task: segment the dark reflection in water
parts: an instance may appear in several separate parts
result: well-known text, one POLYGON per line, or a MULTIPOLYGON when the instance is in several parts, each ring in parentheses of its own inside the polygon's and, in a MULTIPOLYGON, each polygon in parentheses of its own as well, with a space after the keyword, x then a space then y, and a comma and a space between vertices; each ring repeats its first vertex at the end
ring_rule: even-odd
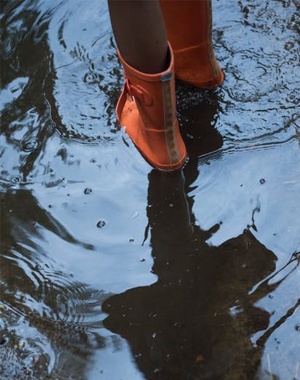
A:
POLYGON ((47 141, 54 133, 59 119, 54 105, 53 90, 53 60, 47 41, 47 30, 52 12, 48 11, 41 15, 38 11, 39 1, 32 0, 30 1, 17 1, 5 2, 1 4, 3 16, 2 23, 2 47, 1 62, 3 87, 10 85, 10 91, 15 98, 13 102, 9 102, 10 98, 4 99, 3 109, 1 117, 1 126, 2 132, 5 137, 5 146, 2 153, 5 164, 10 170, 2 170, 1 179, 14 183, 27 182, 34 168, 35 161, 44 149, 47 141), (11 168, 11 150, 19 153, 18 164, 11 168))
POLYGON ((39 234, 40 229, 44 228, 52 232, 57 235, 62 239, 70 243, 82 245, 86 249, 93 249, 92 245, 81 243, 69 233, 63 225, 53 218, 53 216, 39 205, 37 200, 32 193, 26 190, 18 190, 16 191, 9 191, 6 193, 1 193, 2 210, 4 219, 2 221, 2 228, 3 238, 2 243, 10 247, 15 247, 16 241, 21 241, 25 244, 30 244, 34 236, 39 234), (22 230, 22 221, 26 221, 26 230, 22 230), (10 218, 6 219, 5 216, 11 214, 10 218))
POLYGON ((193 221, 192 211, 186 193, 183 173, 165 174, 153 170, 149 176, 148 205, 147 211, 151 232, 152 255, 154 259, 153 271, 158 277, 158 281, 150 286, 131 289, 122 294, 114 296, 105 301, 103 308, 110 315, 104 322, 105 326, 129 341, 137 364, 147 379, 250 379, 254 377, 262 354, 261 348, 255 347, 250 338, 257 331, 267 329, 270 315, 253 304, 268 293, 268 287, 263 293, 248 295, 255 284, 262 280, 275 269, 276 256, 257 241, 249 230, 245 230, 243 234, 226 242, 217 248, 209 246, 206 241, 220 226, 214 226, 210 231, 202 231, 193 221))

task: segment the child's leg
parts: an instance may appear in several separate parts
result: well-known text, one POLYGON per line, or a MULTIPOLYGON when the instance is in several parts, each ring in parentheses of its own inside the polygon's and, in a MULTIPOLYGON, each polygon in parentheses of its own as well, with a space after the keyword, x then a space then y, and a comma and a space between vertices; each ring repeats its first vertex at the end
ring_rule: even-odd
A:
POLYGON ((117 118, 138 149, 151 165, 162 170, 172 170, 179 169, 185 163, 187 152, 179 130, 178 121, 176 117, 174 67, 174 60, 172 50, 167 41, 165 27, 160 5, 158 0, 108 0, 113 29, 118 48, 119 57, 123 67, 126 81, 116 108, 117 118))
POLYGON ((168 47, 166 31, 163 17, 159 2, 158 0, 108 0, 109 7, 112 26, 117 45, 123 59, 130 65, 141 72, 148 73, 158 73, 167 69, 169 62, 167 62, 167 51, 168 47))

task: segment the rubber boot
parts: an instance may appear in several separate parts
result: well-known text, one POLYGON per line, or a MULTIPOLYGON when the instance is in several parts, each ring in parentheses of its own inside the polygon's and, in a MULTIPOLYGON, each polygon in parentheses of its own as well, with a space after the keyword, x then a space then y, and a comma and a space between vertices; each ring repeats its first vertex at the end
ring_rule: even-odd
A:
POLYGON ((211 0, 199 0, 195 1, 185 0, 160 0, 160 2, 164 17, 169 41, 174 51, 175 63, 175 77, 199 88, 214 88, 223 82, 224 76, 220 67, 215 58, 212 42, 212 9, 211 0))
POLYGON ((127 64, 118 52, 119 58, 123 66, 126 81, 121 95, 116 108, 116 112, 118 120, 143 156, 154 167, 163 170, 169 171, 178 169, 182 167, 186 160, 187 155, 185 145, 180 134, 178 122, 176 115, 175 94, 174 65, 174 59, 171 47, 169 46, 170 63, 167 70, 161 73, 155 74, 145 74, 135 69, 127 64))

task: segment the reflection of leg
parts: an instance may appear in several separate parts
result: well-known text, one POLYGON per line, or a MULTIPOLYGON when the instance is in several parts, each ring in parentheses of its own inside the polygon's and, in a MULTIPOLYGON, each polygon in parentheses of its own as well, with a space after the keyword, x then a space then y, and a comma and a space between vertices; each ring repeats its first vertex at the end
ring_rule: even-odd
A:
POLYGON ((160 0, 165 21, 169 40, 174 50, 175 60, 175 74, 177 78, 187 82, 198 87, 214 88, 222 83, 224 76, 215 58, 212 43, 212 19, 211 0, 200 0, 194 1, 187 0, 183 1, 171 0, 160 0))
POLYGON ((123 66, 126 79, 125 85, 116 109, 118 119, 121 125, 125 127, 128 134, 142 154, 152 166, 165 170, 174 170, 180 168, 186 161, 186 149, 180 134, 178 122, 176 116, 175 93, 175 84, 173 71, 174 65, 173 54, 171 48, 167 43, 164 24, 158 0, 121 1, 110 0, 109 4, 113 27, 119 50, 119 57, 123 66))
POLYGON ((147 214, 149 219, 149 224, 151 228, 152 239, 160 240, 171 245, 185 244, 191 237, 193 233, 193 227, 191 223, 190 211, 184 186, 185 182, 184 176, 182 171, 171 173, 162 173, 154 169, 149 175, 148 202, 147 214))
POLYGON ((216 229, 217 225, 208 231, 201 230, 196 224, 192 225, 191 220, 192 214, 185 188, 190 182, 185 183, 183 172, 165 173, 154 170, 149 174, 148 202, 147 213, 151 230, 151 244, 154 263, 152 270, 158 277, 154 284, 130 289, 121 294, 110 297, 103 303, 102 310, 109 315, 104 321, 104 327, 119 334, 129 342, 137 364, 147 379, 173 380, 192 379, 221 379, 225 380, 254 378, 261 357, 262 351, 260 347, 254 347, 251 340, 254 333, 267 327, 269 319, 269 313, 256 308, 255 303, 269 292, 258 288, 257 298, 253 299, 251 289, 275 269, 274 254, 257 241, 249 231, 224 243, 218 247, 209 246, 206 241, 216 229))

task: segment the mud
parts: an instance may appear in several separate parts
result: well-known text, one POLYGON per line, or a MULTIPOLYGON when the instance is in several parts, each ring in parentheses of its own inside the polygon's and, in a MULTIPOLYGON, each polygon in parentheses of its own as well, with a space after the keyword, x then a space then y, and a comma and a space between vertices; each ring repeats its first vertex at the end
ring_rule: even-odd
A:
POLYGON ((214 2, 214 43, 216 55, 226 75, 224 86, 214 91, 199 90, 177 82, 178 117, 190 160, 180 173, 166 174, 155 171, 146 163, 117 124, 114 109, 123 83, 121 66, 118 62, 105 0, 11 0, 1 2, 1 171, 0 379, 59 380, 189 380, 300 379, 300 268, 300 117, 299 113, 300 85, 300 10, 298 0, 230 0, 214 2))

